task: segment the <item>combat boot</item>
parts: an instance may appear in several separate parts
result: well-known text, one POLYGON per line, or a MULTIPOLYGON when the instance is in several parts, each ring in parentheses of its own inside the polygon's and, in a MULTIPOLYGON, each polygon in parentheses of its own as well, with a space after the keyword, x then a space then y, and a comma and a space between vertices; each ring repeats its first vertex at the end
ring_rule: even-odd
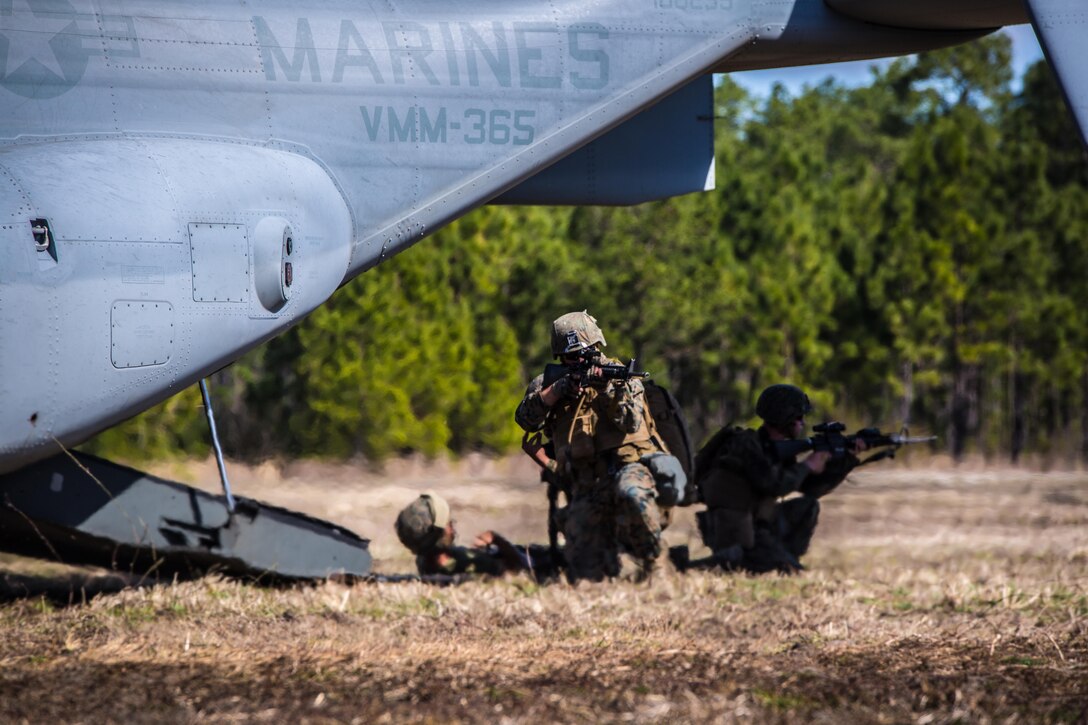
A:
POLYGON ((668 553, 669 559, 678 572, 683 573, 687 570, 690 562, 690 553, 688 545, 679 545, 668 548, 668 553))
POLYGON ((738 544, 719 549, 713 552, 712 557, 717 565, 724 571, 732 571, 741 567, 745 556, 745 550, 738 544))
POLYGON ((668 563, 671 558, 670 550, 662 548, 655 557, 639 559, 639 569, 635 581, 640 582, 650 581, 656 572, 659 574, 669 568, 668 563))
POLYGON ((621 552, 619 555, 619 570, 615 577, 620 581, 629 582, 636 582, 641 581, 643 567, 639 559, 627 552, 621 552))

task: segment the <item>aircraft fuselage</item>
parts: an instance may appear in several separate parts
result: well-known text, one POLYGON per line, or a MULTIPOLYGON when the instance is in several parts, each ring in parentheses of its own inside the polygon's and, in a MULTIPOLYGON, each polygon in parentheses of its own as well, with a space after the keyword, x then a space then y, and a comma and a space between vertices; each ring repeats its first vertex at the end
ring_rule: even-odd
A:
MULTIPOLYGON (((500 194, 521 202, 624 203, 705 188, 713 184, 710 122, 698 96, 677 94, 713 72, 903 54, 969 40, 1024 14, 1018 2, 964 3, 954 25, 896 28, 849 17, 820 0, 615 0, 553 3, 467 0, 375 2, 186 2, 98 0, 0 0, 0 373, 0 472, 13 470, 74 444, 176 393, 295 323, 327 299, 341 284, 500 194), (669 155, 670 175, 624 171, 573 195, 554 197, 550 187, 577 188, 578 164, 555 164, 597 138, 607 147, 610 132, 669 134, 675 123, 648 125, 654 104, 698 131, 700 142, 669 155)), ((618 151, 615 165, 636 164, 618 151)))

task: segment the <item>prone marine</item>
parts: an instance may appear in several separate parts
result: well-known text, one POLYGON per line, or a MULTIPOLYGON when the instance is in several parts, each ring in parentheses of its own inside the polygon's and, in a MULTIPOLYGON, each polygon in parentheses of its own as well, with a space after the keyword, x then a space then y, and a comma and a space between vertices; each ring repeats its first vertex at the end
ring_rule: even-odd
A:
POLYGON ((485 531, 477 536, 472 547, 456 546, 456 531, 448 503, 442 497, 432 493, 424 493, 400 512, 396 520, 395 529, 400 542, 415 555, 417 571, 421 577, 440 575, 475 575, 500 576, 509 572, 527 572, 540 582, 559 576, 560 564, 549 547, 537 545, 522 546, 513 544, 504 537, 492 531, 485 531))

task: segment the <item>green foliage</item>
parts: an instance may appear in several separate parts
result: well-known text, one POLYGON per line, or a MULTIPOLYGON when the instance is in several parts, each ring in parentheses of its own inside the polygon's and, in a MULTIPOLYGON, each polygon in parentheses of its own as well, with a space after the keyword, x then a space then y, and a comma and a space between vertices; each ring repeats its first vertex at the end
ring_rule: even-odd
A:
MULTIPOLYGON (((846 416, 851 423, 910 424, 937 433, 952 452, 1084 454, 1088 441, 1088 166, 1078 135, 1044 62, 1027 70, 1021 91, 1012 92, 1008 39, 992 36, 975 43, 893 62, 863 87, 847 89, 828 81, 792 97, 780 88, 761 101, 723 77, 715 94, 717 191, 626 208, 481 208, 344 287, 302 324, 212 377, 225 445, 230 455, 254 458, 275 454, 334 457, 510 451, 520 436, 511 416, 527 382, 548 360, 548 323, 561 313, 586 308, 600 320, 612 357, 634 357, 678 396, 699 439, 729 421, 750 421, 756 395, 765 384, 786 380, 808 388, 822 415, 846 416)), ((95 440, 94 450, 131 457, 207 451, 199 395, 190 390, 95 440)))

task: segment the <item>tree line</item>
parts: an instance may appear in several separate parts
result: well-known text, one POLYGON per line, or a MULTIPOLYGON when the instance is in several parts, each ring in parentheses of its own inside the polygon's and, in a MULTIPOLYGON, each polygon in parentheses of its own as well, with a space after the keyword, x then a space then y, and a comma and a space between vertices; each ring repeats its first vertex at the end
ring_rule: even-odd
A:
MULTIPOLYGON (((818 407, 815 415, 936 433, 941 447, 956 456, 1088 458, 1088 158, 1048 67, 1040 61, 1014 87, 1008 38, 995 36, 968 45, 897 60, 854 89, 829 80, 794 96, 777 86, 766 99, 753 97, 725 76, 715 89, 717 190, 626 208, 483 207, 345 286, 305 321, 210 378, 224 448, 234 458, 363 456, 372 461, 412 452, 433 455, 513 451, 521 437, 511 415, 528 382, 549 360, 549 322, 562 313, 585 308, 600 320, 612 357, 633 357, 678 396, 700 441, 725 423, 753 421, 755 397, 766 384, 785 380, 805 387, 818 407)), ((94 439, 87 447, 101 454, 135 458, 207 453, 209 441, 198 392, 194 388, 94 439)))

